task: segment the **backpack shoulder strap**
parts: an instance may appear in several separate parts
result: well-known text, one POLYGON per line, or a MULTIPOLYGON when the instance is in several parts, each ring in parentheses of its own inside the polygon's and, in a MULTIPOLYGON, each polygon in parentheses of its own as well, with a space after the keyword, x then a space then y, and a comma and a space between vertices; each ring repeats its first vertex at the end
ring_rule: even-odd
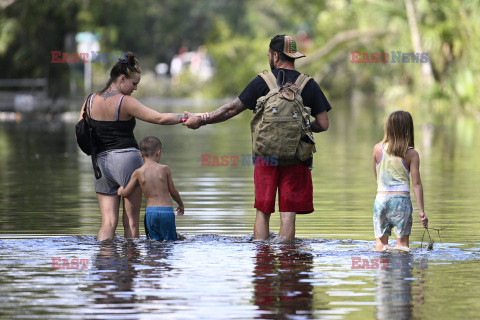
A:
POLYGON ((303 90, 306 84, 313 78, 305 74, 300 74, 295 82, 295 83, 299 88, 299 92, 300 94, 303 90))
POLYGON ((277 80, 273 73, 270 71, 264 71, 264 72, 259 74, 260 77, 265 81, 268 86, 270 91, 276 88, 277 88, 277 80))

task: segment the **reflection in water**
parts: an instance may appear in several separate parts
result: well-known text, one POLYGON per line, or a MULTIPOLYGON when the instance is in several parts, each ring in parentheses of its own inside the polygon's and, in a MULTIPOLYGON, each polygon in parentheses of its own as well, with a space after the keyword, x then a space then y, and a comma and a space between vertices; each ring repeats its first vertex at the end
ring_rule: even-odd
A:
POLYGON ((100 314, 108 318, 119 314, 119 308, 124 318, 128 314, 128 319, 137 319, 139 312, 138 308, 146 301, 159 299, 158 295, 149 295, 145 292, 158 293, 158 290, 164 289, 161 280, 172 268, 169 261, 173 244, 169 243, 153 241, 142 241, 126 239, 121 242, 117 240, 102 242, 93 264, 92 275, 93 283, 89 288, 93 294, 93 302, 96 315, 100 314), (148 290, 141 292, 137 291, 139 280, 148 290))
POLYGON ((289 318, 293 315, 300 315, 307 317, 312 316, 313 300, 313 286, 309 280, 310 280, 313 263, 313 254, 299 251, 294 244, 282 245, 277 253, 269 244, 259 244, 257 247, 254 274, 254 303, 262 312, 258 318, 261 319, 285 319, 289 318))
POLYGON ((412 272, 415 279, 414 284, 412 287, 412 292, 413 314, 414 318, 420 318, 420 314, 424 309, 424 298, 425 294, 424 293, 426 289, 426 271, 428 266, 428 262, 426 258, 422 258, 417 262, 414 263, 412 272))
POLYGON ((101 243, 94 264, 95 269, 91 273, 100 277, 93 282, 92 292, 94 297, 93 302, 99 309, 111 309, 114 303, 117 315, 119 307, 126 312, 129 309, 131 314, 135 313, 133 309, 135 308, 136 296, 132 290, 133 284, 138 272, 135 268, 135 264, 140 263, 140 252, 135 241, 127 240, 121 244, 121 252, 117 249, 118 244, 114 241, 106 241, 101 243))
POLYGON ((387 269, 380 269, 378 275, 375 280, 376 288, 376 311, 377 319, 410 319, 413 317, 414 309, 417 309, 419 305, 423 304, 423 298, 425 270, 427 266, 426 260, 414 261, 412 254, 402 254, 400 255, 386 255, 382 258, 389 259, 389 264, 387 269), (416 277, 414 279, 414 272, 416 277))
MULTIPOLYGON (((171 258, 171 252, 173 249, 175 244, 171 242, 147 241, 145 245, 146 249, 146 256, 142 260, 142 265, 147 265, 151 268, 146 268, 141 271, 141 277, 143 282, 147 283, 149 289, 157 289, 155 290, 165 289, 161 281, 158 281, 163 277, 165 277, 167 273, 173 270, 170 260, 171 258)), ((158 296, 153 295, 144 297, 147 300, 155 300, 159 299, 158 296)))
POLYGON ((98 243, 94 236, 82 237, 49 237, 24 239, 20 237, 0 238, 0 312, 0 319, 223 319, 372 319, 374 313, 378 319, 478 319, 479 308, 477 294, 480 283, 478 278, 479 246, 451 245, 439 245, 432 251, 413 249, 408 254, 378 253, 370 252, 371 242, 359 241, 318 241, 310 239, 297 239, 294 245, 252 242, 251 237, 234 237, 205 234, 173 243, 138 240, 125 240, 121 237, 113 242, 98 243), (52 269, 51 257, 88 258, 93 262, 88 269, 52 269), (352 269, 351 256, 364 254, 369 258, 389 259, 388 269, 352 269), (428 270, 426 262, 420 259, 428 257, 428 270))

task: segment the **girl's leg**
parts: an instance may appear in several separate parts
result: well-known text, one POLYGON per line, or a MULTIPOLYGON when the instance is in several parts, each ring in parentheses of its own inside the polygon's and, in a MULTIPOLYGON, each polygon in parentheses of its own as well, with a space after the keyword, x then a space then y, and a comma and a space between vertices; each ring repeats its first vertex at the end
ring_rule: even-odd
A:
POLYGON ((388 243, 388 236, 385 235, 380 238, 376 238, 376 245, 374 249, 377 251, 381 251, 388 243))
POLYGON ((97 197, 101 213, 102 220, 102 224, 97 237, 97 241, 101 241, 113 238, 118 223, 118 219, 120 202, 120 198, 116 195, 110 195, 97 193, 97 197))
POLYGON ((409 235, 405 235, 405 236, 401 238, 397 238, 397 244, 395 245, 400 246, 409 247, 409 235))
POLYGON ((137 186, 129 197, 123 199, 123 218, 124 236, 127 238, 139 238, 139 219, 141 206, 142 196, 142 192, 140 186, 137 186))

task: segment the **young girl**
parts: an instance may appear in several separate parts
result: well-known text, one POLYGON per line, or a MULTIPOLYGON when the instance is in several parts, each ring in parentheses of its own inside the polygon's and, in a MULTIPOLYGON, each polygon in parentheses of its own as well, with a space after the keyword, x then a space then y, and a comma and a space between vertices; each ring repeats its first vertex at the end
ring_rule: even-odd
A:
POLYGON ((410 173, 412 178, 412 185, 419 209, 419 215, 424 228, 428 228, 428 220, 424 212, 423 195, 423 189, 420 176, 419 167, 420 162, 418 153, 414 148, 414 129, 411 114, 405 111, 394 111, 388 118, 385 124, 385 135, 383 141, 374 146, 372 158, 374 171, 378 186, 373 212, 373 219, 376 242, 375 250, 380 251, 388 244, 388 238, 391 234, 392 226, 397 237, 397 246, 408 247, 412 224, 412 205, 410 195, 410 173))

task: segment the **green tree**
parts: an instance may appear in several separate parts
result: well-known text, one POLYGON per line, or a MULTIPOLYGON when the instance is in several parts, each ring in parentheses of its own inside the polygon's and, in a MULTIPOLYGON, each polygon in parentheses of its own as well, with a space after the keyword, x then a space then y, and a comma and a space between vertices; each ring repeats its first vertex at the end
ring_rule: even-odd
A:
POLYGON ((69 34, 75 34, 77 27, 76 19, 72 19, 78 12, 78 6, 77 1, 71 0, 58 1, 52 0, 45 0, 40 2, 33 0, 18 0, 13 2, 0 12, 0 24, 2 28, 0 35, 0 63, 2 71, 2 77, 9 78, 47 77, 49 81, 49 92, 51 96, 58 96, 68 92, 68 66, 64 64, 51 64, 51 51, 64 49, 65 39, 69 34))

